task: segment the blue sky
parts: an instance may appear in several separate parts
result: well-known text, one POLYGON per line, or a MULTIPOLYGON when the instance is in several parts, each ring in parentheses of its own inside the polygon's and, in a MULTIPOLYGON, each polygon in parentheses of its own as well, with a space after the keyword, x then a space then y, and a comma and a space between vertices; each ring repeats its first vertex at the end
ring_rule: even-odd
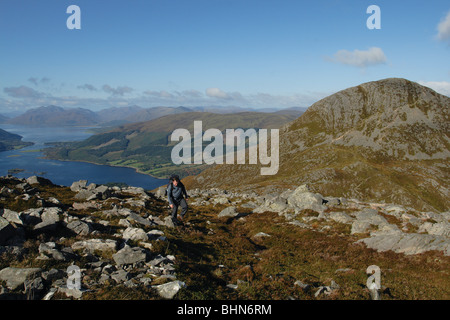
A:
POLYGON ((9 113, 51 104, 67 107, 82 107, 96 110, 137 104, 143 107, 164 106, 235 106, 261 108, 307 107, 321 98, 340 90, 366 82, 391 77, 401 77, 427 85, 442 93, 450 96, 450 4, 448 0, 419 1, 381 0, 324 0, 310 1, 288 0, 60 0, 0 0, 0 113, 9 113), (365 12, 370 5, 378 5, 381 10, 381 30, 369 30, 365 24, 370 15, 365 12), (70 5, 77 5, 81 10, 81 30, 69 30, 65 24, 70 15, 65 12, 70 5))

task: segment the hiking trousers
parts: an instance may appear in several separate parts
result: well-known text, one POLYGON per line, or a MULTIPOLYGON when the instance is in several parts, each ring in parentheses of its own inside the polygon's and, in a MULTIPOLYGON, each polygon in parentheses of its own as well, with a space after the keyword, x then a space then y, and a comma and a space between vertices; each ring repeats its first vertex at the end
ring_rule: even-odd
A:
POLYGON ((181 207, 181 211, 180 216, 183 217, 184 217, 188 209, 188 206, 186 201, 183 197, 182 199, 178 201, 174 201, 172 210, 171 215, 173 220, 177 219, 177 215, 178 207, 182 206, 181 207))

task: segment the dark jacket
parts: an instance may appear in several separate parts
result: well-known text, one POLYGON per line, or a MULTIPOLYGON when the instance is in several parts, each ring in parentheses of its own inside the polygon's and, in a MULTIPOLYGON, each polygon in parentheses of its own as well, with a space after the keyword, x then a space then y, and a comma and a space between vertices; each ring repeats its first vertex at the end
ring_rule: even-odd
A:
POLYGON ((183 200, 183 196, 188 199, 188 196, 184 185, 180 182, 177 186, 174 186, 171 182, 169 185, 167 191, 169 204, 175 204, 179 203, 182 198, 183 200))

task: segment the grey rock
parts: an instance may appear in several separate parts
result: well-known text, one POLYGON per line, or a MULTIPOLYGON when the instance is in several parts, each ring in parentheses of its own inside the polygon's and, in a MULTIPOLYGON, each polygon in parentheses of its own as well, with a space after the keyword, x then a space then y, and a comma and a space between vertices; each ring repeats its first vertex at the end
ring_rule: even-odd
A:
POLYGON ((450 256, 450 239, 445 237, 427 234, 407 233, 398 232, 396 233, 376 235, 372 237, 359 240, 357 243, 363 243, 367 245, 367 247, 383 252, 384 251, 393 251, 399 253, 403 253, 407 255, 418 254, 428 251, 432 251, 434 250, 443 252, 445 256, 450 256))
POLYGON ((347 224, 352 223, 353 219, 350 216, 343 212, 334 212, 329 215, 329 218, 337 222, 347 224))
POLYGON ((144 249, 136 247, 133 248, 127 245, 112 256, 114 260, 117 265, 122 265, 135 264, 146 261, 146 252, 144 249))
POLYGON ((83 189, 85 189, 88 181, 86 180, 78 180, 80 181, 73 182, 70 188, 73 192, 78 192, 82 190, 83 189))
POLYGON ((53 183, 49 180, 45 178, 36 176, 32 176, 26 179, 27 183, 31 185, 35 184, 44 185, 53 185, 53 183))
POLYGON ((327 207, 323 205, 323 197, 319 194, 313 193, 305 190, 309 189, 303 185, 295 190, 288 198, 287 201, 289 205, 299 210, 311 209, 315 211, 320 212, 324 211, 327 207))
POLYGON ((113 240, 109 239, 104 240, 100 239, 88 239, 90 240, 79 241, 72 244, 71 248, 74 250, 84 250, 84 251, 89 253, 93 253, 96 251, 101 251, 105 252, 110 251, 116 251, 116 248, 117 242, 113 240))
POLYGON ((168 283, 156 286, 153 286, 161 297, 165 299, 173 299, 180 289, 186 286, 184 282, 177 280, 168 283))
POLYGON ((54 223, 60 221, 60 216, 63 212, 60 208, 54 207, 50 207, 52 208, 45 208, 41 215, 41 218, 43 222, 52 222, 54 223))
POLYGON ((112 189, 109 187, 102 185, 103 186, 99 186, 93 190, 93 191, 99 199, 105 200, 112 196, 113 194, 112 189))
POLYGON ((58 227, 59 223, 58 221, 50 220, 46 220, 48 221, 43 221, 35 225, 33 229, 35 232, 40 233, 52 232, 56 230, 58 227))
POLYGON ((366 208, 358 212, 354 212, 353 215, 356 219, 353 223, 352 226, 351 234, 364 233, 370 230, 374 226, 380 228, 388 224, 387 220, 384 217, 380 216, 376 210, 368 208, 366 208))
POLYGON ((49 258, 49 257, 60 261, 65 261, 66 259, 65 255, 57 249, 55 242, 47 242, 45 243, 41 243, 39 246, 39 253, 41 254, 41 258, 43 256, 49 258))
POLYGON ((82 297, 83 291, 75 288, 68 288, 64 286, 62 286, 58 288, 58 292, 61 293, 65 294, 68 297, 72 297, 76 299, 80 299, 82 297))
POLYGON ((160 230, 158 230, 154 229, 156 230, 151 230, 151 231, 147 233, 149 240, 158 240, 156 239, 162 240, 161 236, 162 237, 164 236, 164 232, 160 230))
POLYGON ((90 190, 85 189, 81 189, 75 196, 75 199, 82 200, 93 200, 97 198, 97 194, 94 192, 90 190))
POLYGON ((149 238, 147 234, 143 229, 139 228, 136 228, 130 227, 126 229, 125 229, 123 233, 122 238, 126 240, 141 241, 147 241, 149 238))
POLYGON ((175 225, 171 217, 169 216, 168 216, 164 218, 164 221, 162 225, 163 225, 169 228, 174 228, 175 226, 175 225))
POLYGON ((16 212, 8 209, 4 209, 2 216, 4 218, 11 223, 13 223, 17 225, 23 225, 23 222, 20 217, 19 213, 16 212))
POLYGON ((120 269, 116 271, 112 273, 111 273, 110 277, 115 281, 118 283, 122 283, 130 279, 131 279, 131 275, 126 271, 122 269, 120 269))
POLYGON ((217 197, 212 200, 214 204, 226 204, 230 203, 229 199, 226 197, 217 197))
POLYGON ((222 210, 218 215, 219 219, 221 217, 234 217, 238 215, 239 214, 236 210, 236 207, 232 206, 231 206, 222 210))
POLYGON ((8 239, 12 238, 13 237, 15 233, 15 229, 5 218, 1 217, 0 218, 0 245, 4 245, 8 239))
POLYGON ((448 237, 450 238, 450 223, 446 221, 444 222, 440 222, 429 225, 427 225, 426 231, 427 229, 428 234, 441 236, 448 237))
POLYGON ((67 275, 66 271, 61 270, 52 268, 51 270, 43 272, 42 275, 41 275, 44 280, 49 282, 53 282, 56 280, 62 279, 67 275))
POLYGON ((156 266, 160 265, 161 263, 168 262, 170 263, 172 261, 168 259, 168 258, 161 255, 157 255, 157 256, 152 259, 152 260, 148 262, 148 264, 155 267, 156 266))
POLYGON ((28 280, 38 278, 42 272, 42 269, 38 268, 16 268, 8 267, 0 270, 0 280, 5 281, 7 286, 10 290, 14 290, 24 285, 25 281, 28 280))
POLYGON ((67 228, 75 233, 75 234, 85 236, 92 232, 94 230, 93 229, 90 224, 80 220, 74 220, 66 225, 66 229, 67 228))
POLYGON ((25 225, 35 225, 40 222, 42 222, 41 217, 41 213, 43 212, 43 208, 33 208, 24 211, 20 213, 20 216, 25 225))
POLYGON ((128 215, 127 219, 131 221, 134 221, 145 226, 151 226, 152 224, 152 223, 149 219, 143 218, 143 217, 139 215, 134 212, 132 212, 128 215))

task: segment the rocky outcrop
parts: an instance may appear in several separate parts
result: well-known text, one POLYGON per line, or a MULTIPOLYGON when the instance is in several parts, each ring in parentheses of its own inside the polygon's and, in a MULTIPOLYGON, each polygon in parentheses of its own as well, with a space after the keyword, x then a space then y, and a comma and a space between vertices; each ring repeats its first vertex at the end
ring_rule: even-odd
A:
POLYGON ((450 211, 440 213, 419 211, 409 207, 391 204, 370 203, 362 202, 358 200, 339 197, 329 197, 313 192, 308 184, 303 184, 292 190, 281 189, 277 192, 259 195, 255 193, 245 193, 214 188, 202 190, 194 189, 189 193, 197 199, 192 203, 198 206, 222 203, 228 206, 219 213, 218 217, 239 217, 240 212, 251 209, 252 213, 261 214, 265 212, 275 212, 285 217, 288 223, 299 227, 312 229, 313 224, 320 222, 323 226, 319 230, 330 230, 336 223, 349 226, 349 235, 354 235, 362 238, 356 242, 379 251, 392 251, 409 255, 418 254, 429 251, 442 251, 446 256, 450 256, 450 211))
POLYGON ((0 200, 2 206, 16 201, 25 205, 39 205, 23 210, 13 210, 5 207, 0 210, 0 255, 6 254, 13 263, 0 269, 0 282, 5 286, 0 286, 0 299, 51 299, 57 294, 77 299, 82 299, 84 292, 97 289, 103 285, 116 284, 131 288, 145 288, 166 299, 172 299, 181 288, 185 287, 183 283, 177 280, 174 267, 175 257, 169 255, 165 256, 153 252, 154 243, 168 241, 162 228, 168 228, 163 217, 141 213, 155 198, 141 188, 128 187, 124 188, 100 186, 81 181, 74 182, 69 190, 73 192, 74 202, 68 204, 66 200, 45 196, 40 191, 42 186, 52 186, 56 192, 63 187, 54 186, 49 180, 38 177, 19 179, 9 176, 0 178, 2 189, 0 200), (81 288, 68 287, 70 276, 68 269, 18 268, 13 265, 24 259, 48 262, 52 264, 80 266, 81 278, 86 271, 95 276, 81 279, 81 288), (33 194, 27 194, 31 189, 23 187, 29 184, 35 188, 33 194), (167 277, 168 285, 162 284, 161 276, 167 277), (24 247, 25 242, 34 243, 32 248, 24 247), (157 285, 153 284, 153 279, 159 279, 157 285))

